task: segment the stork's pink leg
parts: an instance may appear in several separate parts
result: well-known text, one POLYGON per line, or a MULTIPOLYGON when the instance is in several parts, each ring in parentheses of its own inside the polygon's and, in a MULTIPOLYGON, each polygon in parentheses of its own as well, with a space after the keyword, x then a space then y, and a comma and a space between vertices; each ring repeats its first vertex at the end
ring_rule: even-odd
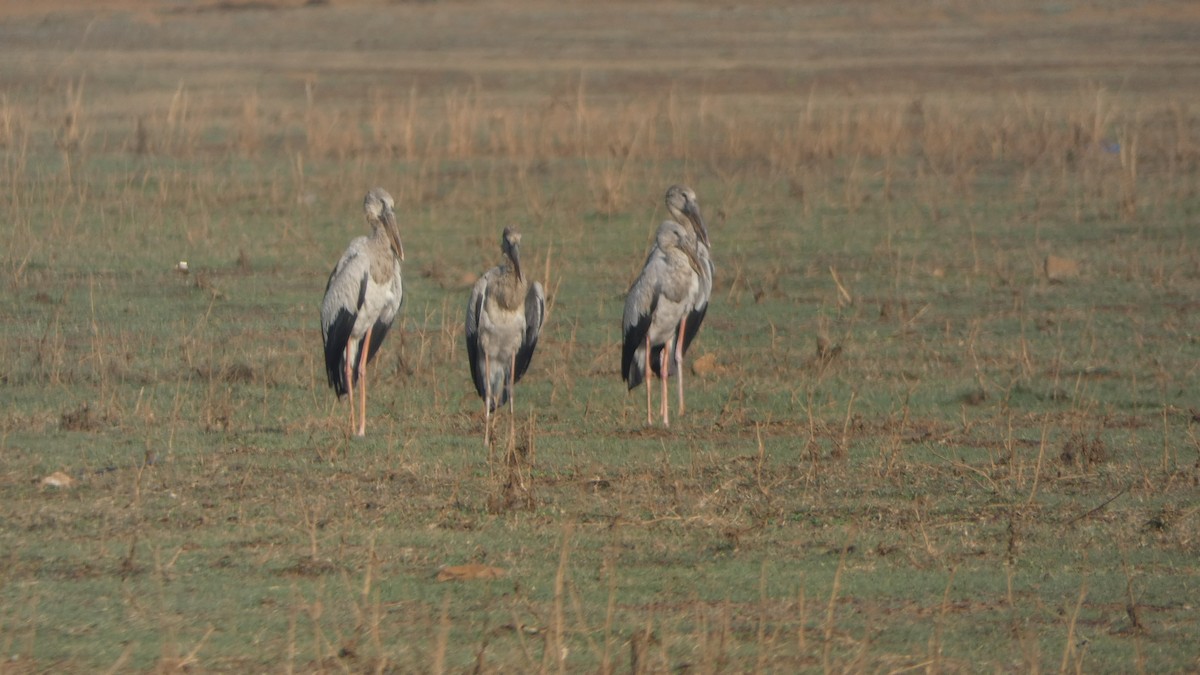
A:
POLYGON ((649 332, 647 333, 644 357, 645 355, 644 374, 645 384, 647 395, 647 425, 653 425, 652 415, 651 392, 651 387, 649 379, 652 373, 650 365, 651 352, 649 332))
POLYGON ((510 444, 515 450, 515 352, 510 362, 510 367, 508 383, 508 387, 510 410, 510 444))
POLYGON ((356 422, 354 399, 353 372, 353 361, 352 354, 353 340, 347 342, 345 350, 343 368, 347 395, 351 420, 351 429, 354 429, 356 422))
POLYGON ((661 390, 661 414, 663 421, 665 427, 669 427, 669 407, 668 380, 669 372, 668 368, 671 356, 669 351, 664 347, 660 356, 661 390))
POLYGON ((489 448, 489 460, 490 458, 490 417, 492 396, 490 370, 490 357, 485 353, 484 375, 485 381, 485 394, 484 398, 485 402, 485 433, 484 437, 485 447, 489 448))
POLYGON ((678 415, 682 415, 684 411, 683 368, 682 363, 683 354, 682 350, 683 342, 683 338, 686 328, 686 313, 680 322, 679 328, 675 342, 674 359, 677 368, 678 408, 678 415))
POLYGON ((371 335, 373 327, 369 328, 363 340, 360 344, 360 355, 358 367, 358 371, 360 382, 360 421, 357 433, 360 437, 365 436, 367 383, 366 368, 369 354, 365 351, 369 349, 371 335))

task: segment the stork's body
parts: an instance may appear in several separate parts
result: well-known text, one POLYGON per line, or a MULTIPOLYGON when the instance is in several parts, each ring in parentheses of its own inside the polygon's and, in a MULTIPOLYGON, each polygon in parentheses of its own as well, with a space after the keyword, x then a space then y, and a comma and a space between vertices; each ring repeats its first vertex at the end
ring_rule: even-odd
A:
MULTIPOLYGON (((689 299, 690 308, 685 321, 681 326, 682 342, 676 361, 679 366, 683 357, 698 332, 706 313, 712 291, 714 271, 707 228, 701 213, 695 193, 687 186, 675 185, 667 190, 665 202, 669 213, 674 220, 690 230, 696 240, 696 256, 700 270, 700 284, 698 289, 689 299)), ((680 406, 682 412, 682 378, 680 378, 680 406)))
POLYGON ((539 337, 545 314, 545 295, 540 282, 528 282, 521 272, 519 250, 521 235, 514 227, 504 229, 501 245, 504 261, 481 276, 474 285, 466 310, 465 338, 473 384, 485 404, 485 445, 489 445, 491 413, 508 401, 511 413, 513 388, 529 367, 539 337))
MULTIPOLYGON (((670 373, 677 376, 679 414, 684 412, 683 358, 699 330, 707 311, 712 289, 714 271, 707 229, 694 192, 691 188, 680 185, 672 185, 665 195, 666 207, 671 218, 691 233, 695 240, 695 254, 699 276, 699 285, 689 296, 687 314, 680 320, 677 330, 677 338, 674 343, 673 360, 670 373)), ((655 373, 662 377, 658 363, 651 362, 655 373)))
MULTIPOLYGON (((697 240, 690 230, 669 219, 659 226, 655 242, 640 273, 627 294, 623 315, 622 376, 631 390, 642 383, 650 370, 660 375, 662 386, 660 413, 665 427, 669 425, 669 407, 667 393, 667 378, 671 372, 679 372, 677 355, 672 363, 672 354, 682 354, 685 321, 692 311, 694 299, 703 289, 703 265, 697 254, 697 240)), ((647 424, 653 423, 650 388, 647 383, 647 424)))
POLYGON ((376 355, 403 302, 401 271, 403 249, 396 224, 393 198, 383 188, 373 188, 364 198, 364 209, 368 223, 372 225, 372 235, 354 238, 330 274, 321 308, 321 321, 326 369, 329 382, 339 397, 349 397, 351 405, 351 421, 357 435, 365 435, 366 413, 366 366, 376 355), (359 414, 355 420, 354 389, 359 388, 359 414))

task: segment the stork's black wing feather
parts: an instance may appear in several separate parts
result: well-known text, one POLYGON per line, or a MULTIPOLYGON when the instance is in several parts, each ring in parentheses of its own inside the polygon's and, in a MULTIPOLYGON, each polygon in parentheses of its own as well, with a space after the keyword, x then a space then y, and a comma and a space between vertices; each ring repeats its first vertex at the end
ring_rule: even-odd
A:
POLYGON ((334 388, 336 395, 340 397, 348 393, 348 384, 345 378, 344 362, 346 346, 351 337, 356 317, 350 310, 344 308, 339 311, 330 326, 325 337, 324 349, 326 368, 329 384, 334 388))
POLYGON ((538 342, 545 315, 545 298, 542 286, 535 281, 529 288, 524 303, 524 308, 526 327, 522 341, 515 357, 515 370, 513 374, 513 382, 519 381, 528 369, 538 342))
POLYGON ((478 394, 481 398, 486 397, 486 375, 483 371, 483 365, 479 349, 479 323, 486 294, 487 281, 486 275, 478 280, 475 285, 468 303, 465 330, 465 341, 472 380, 478 394))
MULTIPOLYGON (((369 273, 365 272, 359 282, 356 304, 353 310, 345 306, 339 308, 324 335, 324 349, 327 375, 329 382, 339 397, 344 395, 350 390, 345 375, 345 354, 347 346, 351 339, 359 311, 365 302, 368 278, 369 273)), ((357 381, 357 362, 363 353, 360 348, 352 368, 352 377, 357 381)), ((334 278, 339 270, 335 268, 326 287, 327 294, 334 278)))
POLYGON ((699 331, 707 310, 707 303, 690 311, 686 319, 684 333, 682 337, 683 341, 682 348, 684 354, 686 354, 689 347, 699 331))
POLYGON ((638 386, 643 381, 645 374, 639 363, 634 362, 634 357, 638 348, 644 345, 648 333, 658 304, 659 294, 655 292, 648 311, 637 318, 636 323, 626 326, 623 343, 622 354, 622 377, 630 390, 638 386))
MULTIPOLYGON (((368 364, 374 359, 384 339, 387 335, 391 327, 391 323, 379 320, 372 326, 370 341, 367 352, 368 364)), ((360 351, 360 361, 361 359, 361 349, 360 351)))

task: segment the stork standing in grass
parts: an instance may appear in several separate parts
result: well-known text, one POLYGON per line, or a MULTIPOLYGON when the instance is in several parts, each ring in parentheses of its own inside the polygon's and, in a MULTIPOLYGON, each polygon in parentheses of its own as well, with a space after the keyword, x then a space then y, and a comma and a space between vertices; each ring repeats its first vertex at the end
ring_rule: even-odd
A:
MULTIPOLYGON (((670 372, 677 376, 679 414, 684 413, 683 358, 698 332, 706 314, 712 290, 714 272, 707 229, 694 192, 691 188, 681 185, 673 185, 667 191, 665 198, 667 210, 672 219, 690 231, 695 240, 695 255, 699 277, 699 285, 692 293, 687 302, 689 306, 686 314, 680 321, 674 343, 673 364, 670 372)), ((657 362, 652 361, 651 366, 656 374, 666 379, 657 362)))
POLYGON ((514 227, 506 227, 501 240, 502 263, 483 274, 473 286, 466 312, 465 339, 473 383, 479 395, 485 401, 485 445, 490 447, 490 414, 506 402, 510 402, 510 418, 513 412, 513 388, 529 367, 545 317, 545 297, 542 285, 535 281, 530 283, 522 272, 519 253, 522 234, 514 227))
POLYGON ((365 435, 366 417, 367 365, 376 355, 402 304, 401 263, 404 253, 394 211, 394 200, 386 190, 377 187, 369 191, 363 200, 366 220, 372 227, 372 234, 353 239, 330 275, 321 307, 321 320, 326 368, 329 383, 340 398, 344 396, 350 399, 351 424, 359 437, 365 435), (356 420, 354 401, 355 385, 359 390, 359 414, 356 420))
MULTIPOLYGON (((693 190, 683 185, 673 185, 666 191, 665 202, 670 218, 664 222, 676 224, 690 236, 690 248, 695 263, 696 285, 689 286, 688 297, 683 302, 684 306, 670 341, 658 342, 648 349, 648 367, 640 363, 641 373, 631 377, 628 366, 622 368, 622 374, 631 390, 641 382, 647 369, 658 375, 666 386, 666 377, 671 374, 676 375, 680 415, 685 411, 682 359, 697 334, 706 314, 712 288, 714 268, 711 258, 707 228, 693 190), (666 359, 662 358, 664 348, 670 356, 666 359)), ((625 321, 627 341, 631 318, 628 313, 632 310, 627 303, 625 321)), ((665 400, 662 407, 663 419, 667 422, 667 408, 665 400)), ((650 416, 649 391, 647 391, 648 403, 648 422, 650 416)), ((679 308, 670 307, 667 313, 675 313, 679 308)), ((659 227, 659 234, 663 234, 663 226, 659 227)))
MULTIPOLYGON (((681 354, 685 323, 693 310, 693 302, 703 287, 704 265, 698 256, 697 239, 691 230, 672 220, 666 220, 659 226, 655 242, 640 273, 627 294, 623 316, 622 378, 631 390, 643 382, 648 371, 658 373, 662 382, 660 413, 664 426, 669 426, 669 408, 667 378, 671 372, 680 370, 672 361, 672 354, 681 354)), ((650 387, 647 383, 647 424, 653 424, 650 387)))

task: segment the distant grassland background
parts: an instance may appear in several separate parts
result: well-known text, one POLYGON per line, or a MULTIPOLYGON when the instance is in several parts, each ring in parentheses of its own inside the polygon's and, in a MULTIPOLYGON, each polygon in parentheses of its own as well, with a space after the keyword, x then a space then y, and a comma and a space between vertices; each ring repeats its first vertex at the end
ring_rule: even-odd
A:
POLYGON ((1200 9, 1187 2, 834 3, 59 2, 0 9, 0 639, 0 672, 399 672, 1186 671, 1200 668, 1200 113, 1200 9), (710 313, 687 361, 688 410, 668 430, 644 427, 642 390, 626 394, 618 372, 621 307, 676 181, 694 187, 708 222, 718 271, 710 313), (373 368, 367 437, 356 441, 324 377, 317 310, 328 272, 351 238, 365 233, 361 197, 376 184, 394 194, 405 248, 406 305, 373 368), (524 267, 548 289, 548 320, 531 369, 517 388, 514 440, 504 411, 492 453, 482 446, 482 404, 471 389, 461 332, 469 284, 498 259, 501 228, 522 226, 524 267), (471 563, 495 578, 439 582, 440 569, 471 563), (65 489, 41 482, 56 471, 72 481, 65 489))

